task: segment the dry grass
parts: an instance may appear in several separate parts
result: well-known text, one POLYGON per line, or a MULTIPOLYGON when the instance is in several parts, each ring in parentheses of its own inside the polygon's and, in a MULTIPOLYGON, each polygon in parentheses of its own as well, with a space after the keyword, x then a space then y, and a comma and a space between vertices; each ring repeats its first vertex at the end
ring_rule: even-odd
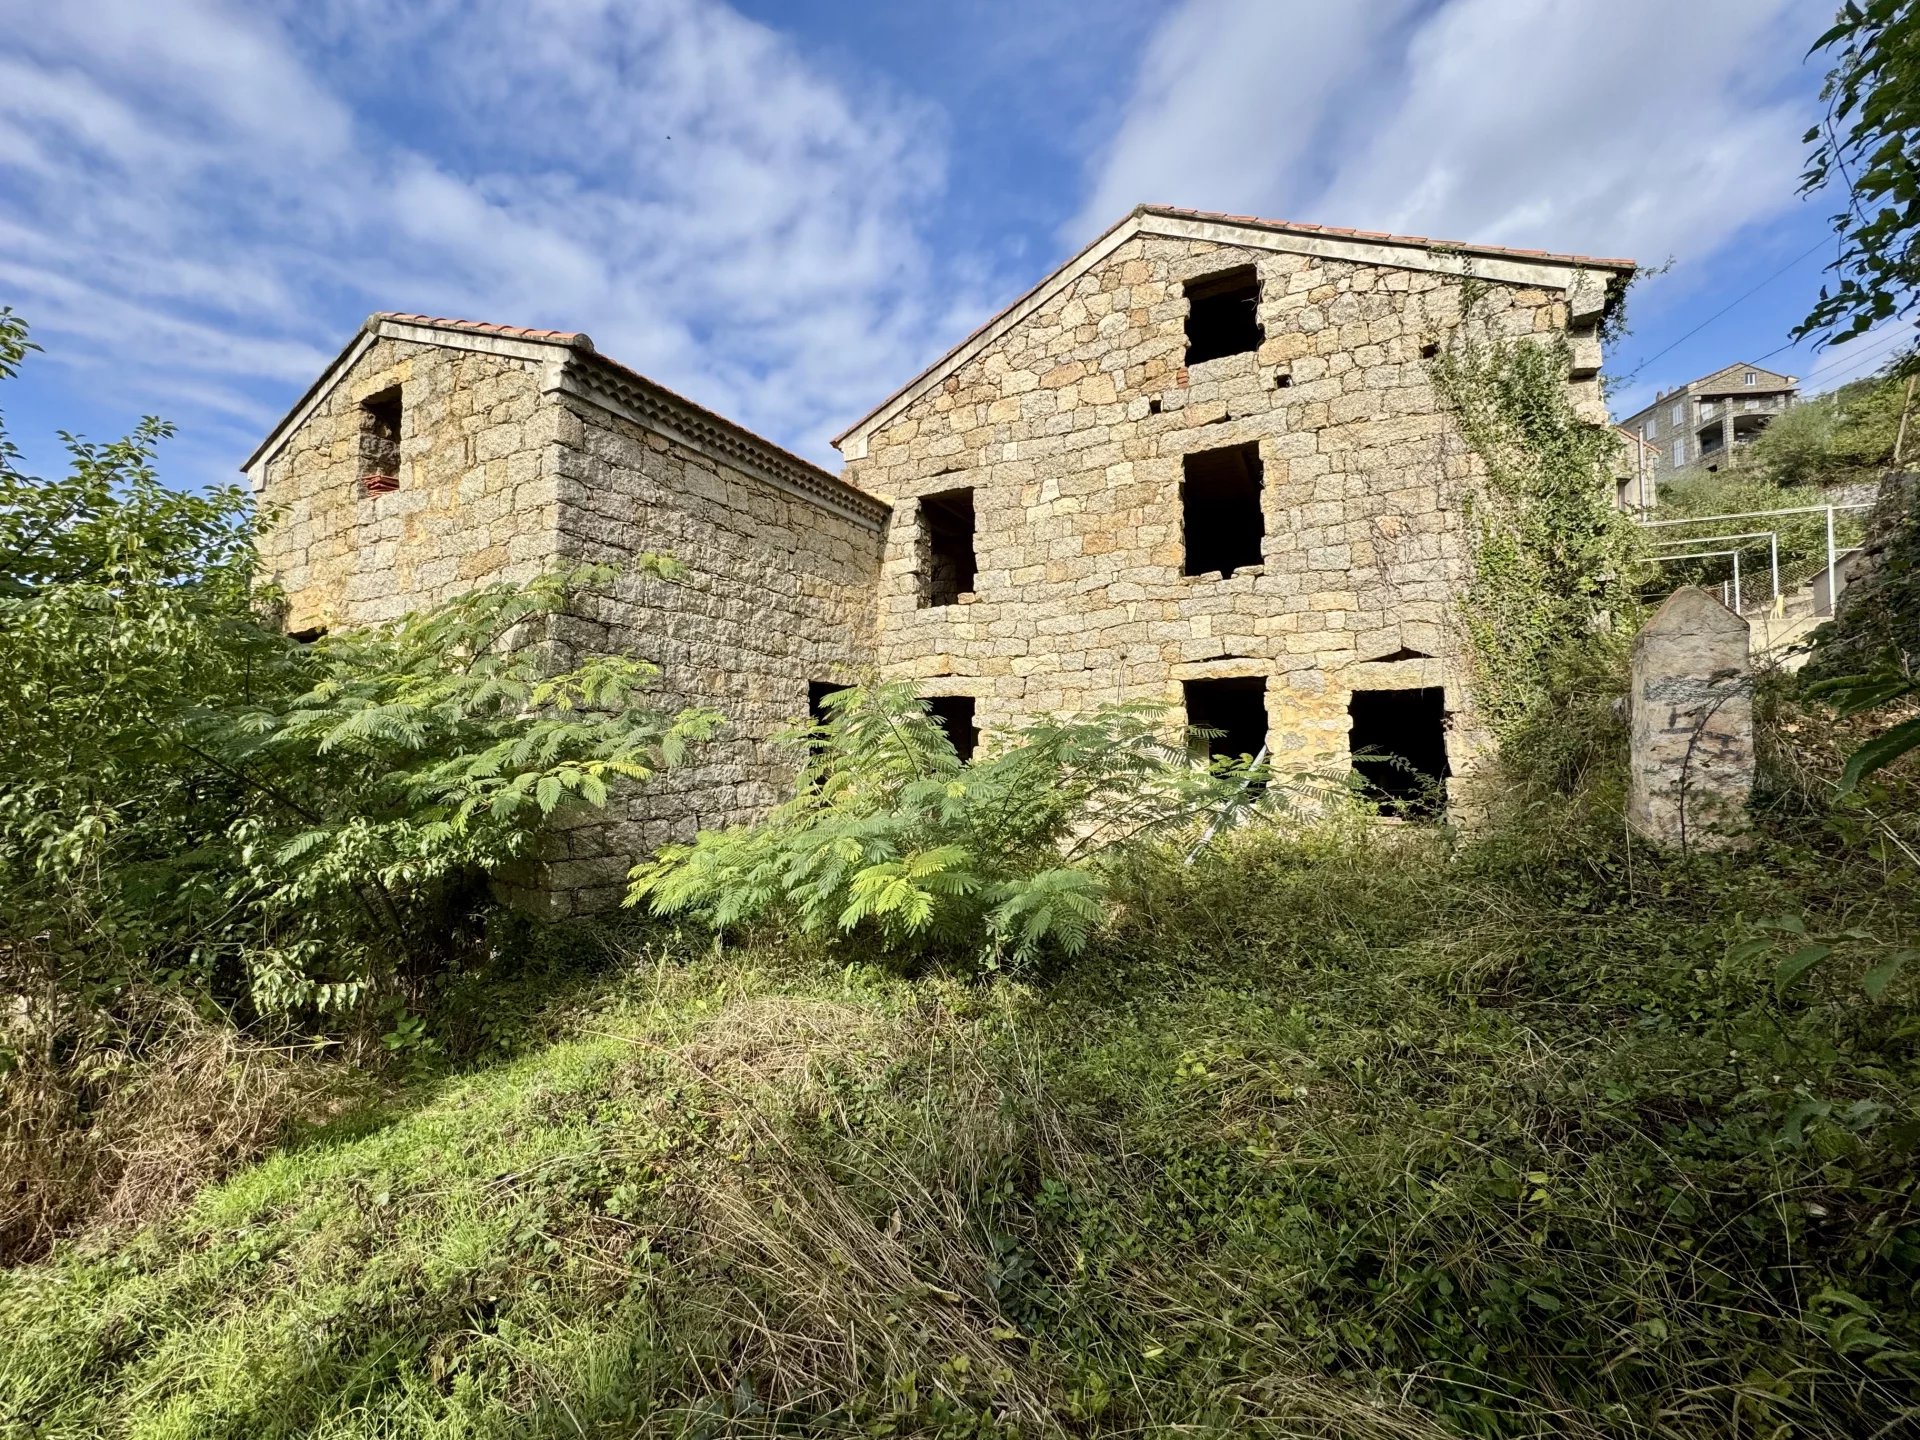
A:
MULTIPOLYGON (((729 1136, 724 1162, 682 1167, 675 1190, 688 1244, 730 1278, 706 1303, 729 1347, 706 1362, 714 1389, 756 1393, 769 1418, 834 1412, 881 1377, 983 1406, 1022 1433, 1053 1434, 1086 1403, 1075 1391, 1077 1357, 1027 1332, 1005 1297, 1018 1288, 1019 1267, 1040 1256, 1054 1273, 1071 1275, 1076 1257, 1036 1230, 1018 1200, 1045 1175, 1078 1175, 1102 1168, 1110 1137, 1071 1119, 1050 1099, 1039 1056, 1022 1033, 1019 999, 1004 997, 989 1018, 959 1015, 926 992, 903 1013, 795 996, 766 996, 735 1002, 670 1051, 720 1101, 711 1116, 729 1136), (889 1123, 878 1125, 864 1101, 884 1093, 889 1123)), ((1214 1401, 1247 1434, 1427 1440, 1446 1434, 1412 1406, 1360 1393, 1317 1370, 1278 1335, 1247 1336, 1253 1375, 1222 1384, 1214 1401)), ((1153 1414, 1156 1381, 1141 1369, 1125 1407, 1153 1414)), ((1177 1331, 1191 1292, 1149 1300, 1177 1331)), ((727 1433, 752 1433, 736 1416, 727 1433)))
POLYGON ((0 1078, 0 1244, 0 1265, 42 1256, 57 1239, 86 1231, 103 1240, 171 1214, 202 1188, 265 1152, 296 1117, 317 1117, 373 1093, 373 1081, 350 1067, 326 1061, 313 1049, 263 1044, 223 1023, 204 1018, 181 1000, 155 995, 133 995, 120 1004, 118 1022, 94 1015, 82 1026, 66 1026, 18 1007, 7 1038, 16 1063, 0 1078))

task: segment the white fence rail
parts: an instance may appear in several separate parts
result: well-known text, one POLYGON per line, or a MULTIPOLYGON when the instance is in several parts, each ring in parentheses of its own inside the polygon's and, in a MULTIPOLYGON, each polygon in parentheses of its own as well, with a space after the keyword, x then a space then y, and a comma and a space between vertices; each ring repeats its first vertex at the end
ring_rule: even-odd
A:
MULTIPOLYGON (((1785 603, 1787 593, 1782 590, 1779 525, 1702 534, 1689 534, 1669 540, 1650 539, 1649 544, 1657 552, 1680 547, 1731 546, 1714 549, 1691 548, 1675 553, 1656 553, 1648 557, 1655 565, 1703 559, 1731 558, 1733 577, 1722 584, 1723 598, 1736 613, 1745 613, 1742 571, 1743 548, 1730 542, 1766 540, 1768 549, 1769 609, 1777 616, 1785 603)), ((1798 515, 1824 515, 1825 567, 1807 582, 1812 585, 1815 614, 1832 615, 1842 585, 1838 569, 1841 560, 1857 551, 1857 546, 1839 544, 1836 528, 1837 514, 1872 509, 1871 501, 1700 516, 1637 520, 1637 524, 1648 530, 1687 526, 1695 527, 1753 522, 1798 515)))

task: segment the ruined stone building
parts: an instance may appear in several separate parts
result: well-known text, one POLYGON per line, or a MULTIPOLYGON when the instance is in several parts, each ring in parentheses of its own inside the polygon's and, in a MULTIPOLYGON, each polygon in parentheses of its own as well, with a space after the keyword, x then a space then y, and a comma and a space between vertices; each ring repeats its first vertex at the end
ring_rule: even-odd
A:
POLYGON ((1712 471, 1737 463, 1740 450, 1763 431, 1773 417, 1798 402, 1798 379, 1739 361, 1658 396, 1649 406, 1619 422, 1621 429, 1641 438, 1650 448, 1651 478, 1655 486, 1685 469, 1697 467, 1712 471))
POLYGON ((1283 766, 1339 767, 1355 749, 1386 750, 1437 780, 1469 768, 1478 740, 1450 605, 1465 579, 1461 502, 1476 465, 1434 392, 1427 363, 1462 323, 1492 337, 1565 337, 1571 394, 1584 417, 1603 424, 1598 329, 1632 264, 1142 206, 842 433, 843 474, 835 476, 598 354, 585 335, 397 314, 375 314, 245 465, 254 492, 279 515, 262 548, 296 633, 381 621, 477 584, 566 564, 669 551, 693 572, 680 585, 632 575, 580 603, 569 641, 637 653, 664 667, 663 701, 716 705, 730 720, 725 737, 636 797, 623 818, 583 822, 557 839, 546 884, 564 907, 606 904, 635 859, 666 839, 758 814, 786 791, 794 760, 769 740, 833 688, 869 676, 914 680, 962 750, 1031 718, 1129 698, 1167 702, 1231 753, 1267 750, 1283 766))

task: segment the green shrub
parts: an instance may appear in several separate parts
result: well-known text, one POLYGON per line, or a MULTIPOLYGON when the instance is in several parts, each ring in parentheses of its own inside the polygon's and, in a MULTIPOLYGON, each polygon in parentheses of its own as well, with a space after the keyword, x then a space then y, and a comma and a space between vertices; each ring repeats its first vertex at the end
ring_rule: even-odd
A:
POLYGON ((1486 845, 1411 826, 1243 827, 1184 865, 1183 849, 1135 848, 1111 883, 1121 916, 1040 986, 798 964, 773 949, 639 954, 568 1039, 348 1121, 241 1174, 140 1240, 0 1277, 0 1423, 37 1436, 765 1434, 1662 1437, 1900 1434, 1920 1405, 1919 1241, 1911 1116, 1920 1078, 1912 975, 1873 998, 1848 976, 1816 970, 1782 990, 1770 960, 1738 949, 1748 918, 1792 903, 1837 925, 1897 934, 1920 912, 1913 883, 1813 824, 1779 833, 1752 855, 1670 860, 1520 809, 1486 845))
MULTIPOLYGON (((1885 375, 1859 379, 1825 394, 1810 397, 1771 419, 1743 458, 1769 482, 1783 487, 1839 485, 1873 480, 1891 457, 1905 400, 1905 381, 1885 375)), ((1819 503, 1818 496, 1802 490, 1797 504, 1819 503)))
MULTIPOLYGON (((123 1168, 124 1136, 92 1117, 134 1111, 112 1087, 159 1084, 177 1043, 216 1054, 190 1023, 152 1024, 154 1012, 314 1030, 385 1024, 394 1053, 416 1059, 428 1049, 419 1019, 402 1015, 453 963, 485 952, 488 879, 528 853, 542 822, 562 806, 606 804, 611 785, 640 783, 718 723, 709 711, 664 716, 646 702, 654 668, 627 656, 563 664, 541 643, 550 621, 582 587, 606 584, 612 572, 588 568, 484 588, 427 612, 298 646, 264 620, 274 596, 255 587, 255 515, 240 491, 179 492, 160 482, 153 459, 170 428, 150 418, 129 439, 102 446, 70 438, 70 472, 51 481, 23 475, 0 427, 0 818, 0 1154, 12 1158, 0 1246, 43 1242, 56 1217, 80 1217, 123 1168)), ((19 320, 0 310, 0 379, 11 375, 32 347, 19 320)), ((641 558, 657 574, 676 573, 665 559, 641 558)), ((195 1095, 227 1093, 210 1080, 195 1095)))
MULTIPOLYGON (((11 963, 69 995, 137 980, 264 1012, 342 1011, 399 964, 419 980, 443 961, 472 885, 525 853, 540 822, 562 804, 604 805, 611 782, 643 780, 718 723, 708 711, 663 717, 644 703, 654 667, 619 655, 559 666, 541 643, 548 622, 581 588, 608 583, 613 572, 593 567, 483 588, 427 612, 298 646, 262 620, 272 595, 255 591, 255 519, 247 498, 231 487, 197 495, 165 487, 152 463, 169 427, 149 419, 130 439, 102 447, 71 439, 71 473, 50 481, 22 475, 0 429, 0 674, 0 735, 0 928, 11 963)), ((0 374, 10 374, 28 348, 24 326, 0 314, 0 374)), ((671 576, 670 561, 642 556, 641 566, 671 576)))
MULTIPOLYGON (((1632 608, 1628 568, 1640 544, 1635 529, 1613 503, 1612 467, 1620 440, 1610 428, 1582 419, 1567 396, 1568 351, 1564 342, 1483 341, 1464 325, 1432 363, 1434 385, 1482 467, 1479 480, 1468 497, 1468 540, 1472 572, 1457 607, 1470 649, 1473 687, 1480 714, 1496 735, 1503 738, 1545 699, 1559 654, 1624 624, 1632 608)), ((1469 285, 1466 304, 1470 316, 1477 292, 1469 285)))
POLYGON ((1133 845, 1198 826, 1235 807, 1284 805, 1283 788, 1244 765, 1195 766, 1183 744, 1171 744, 1160 707, 1111 704, 1070 720, 1037 720, 965 765, 909 684, 895 683, 830 695, 824 725, 786 737, 807 756, 795 794, 763 823, 707 832, 635 869, 630 903, 646 902, 659 915, 689 914, 717 931, 771 921, 797 936, 858 941, 898 955, 926 949, 987 964, 1030 961, 1048 947, 1072 954, 1082 948, 1104 912, 1111 858, 1133 845))

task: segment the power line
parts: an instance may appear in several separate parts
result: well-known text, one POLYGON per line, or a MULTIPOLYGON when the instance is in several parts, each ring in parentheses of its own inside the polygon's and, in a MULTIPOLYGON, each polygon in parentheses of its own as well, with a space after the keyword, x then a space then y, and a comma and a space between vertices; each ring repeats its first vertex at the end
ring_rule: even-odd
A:
POLYGON ((1819 241, 1718 311, 1662 349, 1644 360, 1619 383, 1630 383, 1648 366, 1732 311, 1753 295, 1790 271, 1829 242, 1823 237, 1819 241))
POLYGON ((1829 371, 1849 365, 1857 364, 1867 359, 1880 356, 1911 342, 1914 338, 1914 334, 1903 330, 1888 337, 1878 344, 1860 353, 1840 356, 1813 370, 1805 377, 1803 383, 1829 371))

